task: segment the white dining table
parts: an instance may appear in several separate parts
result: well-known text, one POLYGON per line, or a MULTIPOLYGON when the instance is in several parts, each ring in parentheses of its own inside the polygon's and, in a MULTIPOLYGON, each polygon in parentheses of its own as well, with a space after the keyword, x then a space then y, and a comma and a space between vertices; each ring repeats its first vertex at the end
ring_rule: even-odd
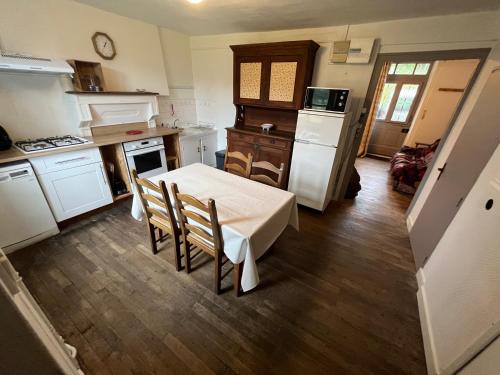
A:
MULTIPOLYGON (((224 253, 233 264, 239 264, 243 262, 243 269, 241 277, 241 287, 244 292, 256 287, 259 282, 259 277, 256 262, 271 246, 277 239, 288 225, 299 231, 298 216, 296 198, 293 193, 272 187, 198 163, 148 178, 150 181, 157 184, 162 180, 166 183, 169 193, 173 197, 170 187, 171 183, 175 182, 180 192, 191 195, 205 203, 211 198, 215 200, 218 217, 222 232, 224 253)), ((135 190, 132 205, 132 216, 139 221, 144 214, 136 191, 135 190)))

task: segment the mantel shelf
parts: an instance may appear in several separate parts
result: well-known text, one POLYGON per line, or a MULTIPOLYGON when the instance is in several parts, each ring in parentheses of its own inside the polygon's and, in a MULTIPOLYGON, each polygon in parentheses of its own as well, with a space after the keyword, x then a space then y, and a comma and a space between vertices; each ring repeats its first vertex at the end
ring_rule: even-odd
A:
POLYGON ((156 96, 160 94, 158 93, 153 92, 131 91, 102 91, 98 92, 88 91, 66 91, 66 94, 75 95, 104 95, 102 96, 109 95, 114 95, 135 96, 143 95, 146 96, 156 96))

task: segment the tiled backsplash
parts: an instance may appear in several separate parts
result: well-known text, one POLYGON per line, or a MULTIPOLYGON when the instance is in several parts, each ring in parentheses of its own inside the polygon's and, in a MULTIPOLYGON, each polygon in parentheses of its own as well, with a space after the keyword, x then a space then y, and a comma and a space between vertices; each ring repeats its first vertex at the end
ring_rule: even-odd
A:
POLYGON ((162 123, 166 126, 170 127, 174 125, 174 122, 177 118, 176 126, 180 127, 201 126, 215 126, 215 124, 207 123, 202 123, 198 121, 197 110, 197 103, 194 97, 194 90, 190 88, 188 89, 171 88, 169 96, 158 96, 159 114, 156 120, 159 127, 162 123))

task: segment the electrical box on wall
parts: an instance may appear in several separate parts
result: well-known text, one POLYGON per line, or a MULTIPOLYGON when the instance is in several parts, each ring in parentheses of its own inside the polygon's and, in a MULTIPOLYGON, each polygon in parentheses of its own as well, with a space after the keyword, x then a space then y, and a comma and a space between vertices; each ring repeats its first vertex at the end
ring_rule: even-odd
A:
POLYGON ((343 63, 366 64, 370 61, 375 39, 373 38, 363 38, 359 39, 352 39, 348 41, 333 41, 332 52, 330 58, 330 63, 343 63))

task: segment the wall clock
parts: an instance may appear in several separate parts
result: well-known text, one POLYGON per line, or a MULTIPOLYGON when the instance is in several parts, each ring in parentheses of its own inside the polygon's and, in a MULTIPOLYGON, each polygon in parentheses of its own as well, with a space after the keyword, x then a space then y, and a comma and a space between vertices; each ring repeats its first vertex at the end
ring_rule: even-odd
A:
POLYGON ((97 32, 92 36, 92 40, 96 53, 104 59, 108 60, 112 60, 116 55, 116 50, 112 39, 105 33, 97 32))

